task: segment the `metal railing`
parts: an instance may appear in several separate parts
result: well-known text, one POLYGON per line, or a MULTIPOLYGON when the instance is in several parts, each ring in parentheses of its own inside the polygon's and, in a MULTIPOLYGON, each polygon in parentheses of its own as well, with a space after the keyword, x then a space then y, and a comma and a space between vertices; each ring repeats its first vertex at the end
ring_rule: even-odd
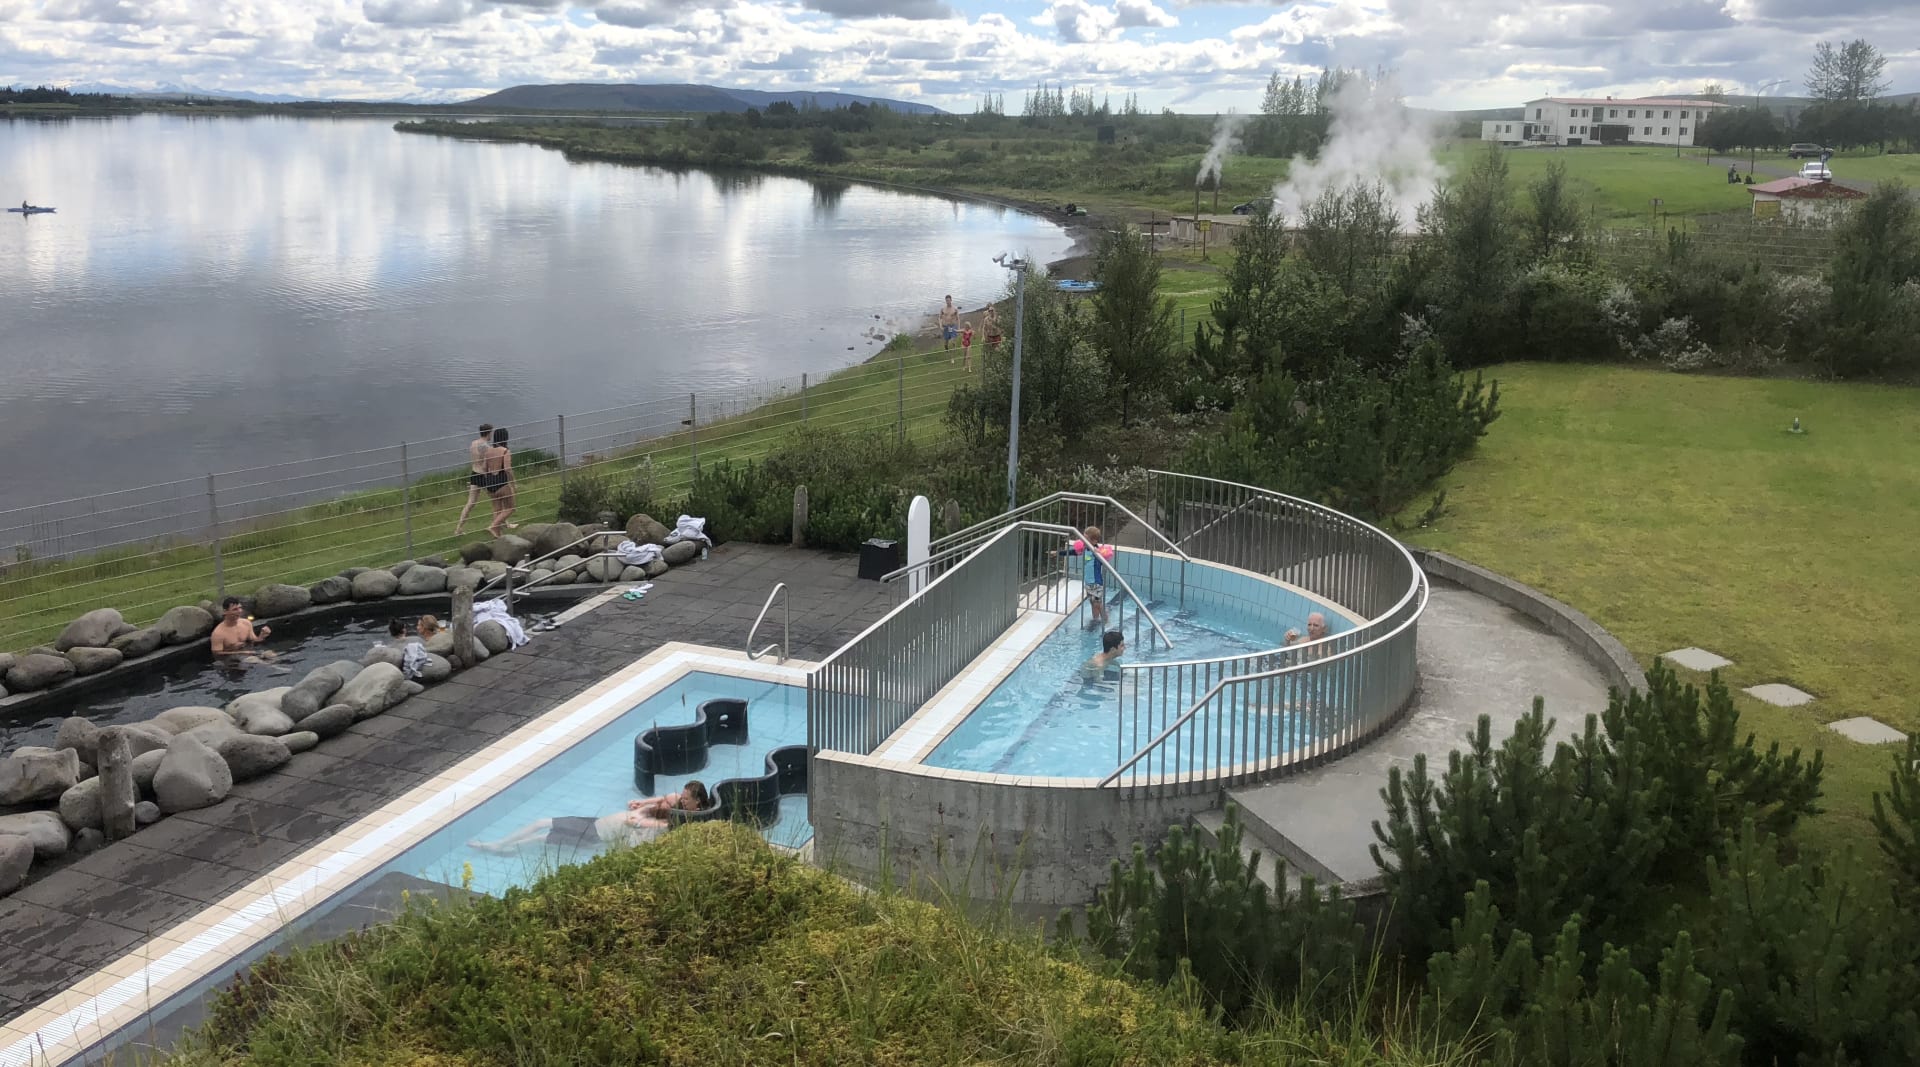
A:
POLYGON ((1327 507, 1250 486, 1156 470, 1151 474, 1150 507, 1175 544, 1200 560, 1258 574, 1360 615, 1364 622, 1328 638, 1248 655, 1122 667, 1117 768, 1101 784, 1129 789, 1188 791, 1244 783, 1278 775, 1294 765, 1346 751, 1402 712, 1414 692, 1416 624, 1428 598, 1425 577, 1409 553, 1385 532, 1327 507))
POLYGON ((1037 610, 1067 614, 1073 607, 1058 553, 1058 529, 1014 524, 1002 530, 828 658, 808 676, 808 736, 811 749, 869 754, 1003 634, 1023 613, 1037 610))
POLYGON ((778 662, 785 663, 790 653, 790 602, 786 597, 787 585, 783 582, 774 586, 750 629, 745 645, 746 652, 750 660, 756 660, 775 649, 779 650, 778 662), (782 640, 756 651, 753 646, 758 629, 764 621, 776 598, 780 599, 783 608, 782 627, 782 640))

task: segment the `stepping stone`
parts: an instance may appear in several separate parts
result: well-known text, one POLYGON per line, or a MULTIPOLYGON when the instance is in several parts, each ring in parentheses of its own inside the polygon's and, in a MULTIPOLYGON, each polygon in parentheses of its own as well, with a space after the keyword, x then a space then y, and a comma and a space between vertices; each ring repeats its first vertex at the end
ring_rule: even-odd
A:
POLYGON ((1669 662, 1694 671, 1709 672, 1733 665, 1732 661, 1709 651, 1695 647, 1688 647, 1666 653, 1661 657, 1669 662))
POLYGON ((1908 738, 1906 734, 1873 718, 1861 716, 1833 722, 1829 724, 1830 729, 1854 741, 1864 744, 1887 744, 1903 742, 1908 738))
POLYGON ((1751 687, 1744 690, 1750 695, 1772 705, 1783 707, 1794 707, 1804 705, 1814 700, 1814 696, 1792 686, 1780 683, 1770 683, 1751 687))

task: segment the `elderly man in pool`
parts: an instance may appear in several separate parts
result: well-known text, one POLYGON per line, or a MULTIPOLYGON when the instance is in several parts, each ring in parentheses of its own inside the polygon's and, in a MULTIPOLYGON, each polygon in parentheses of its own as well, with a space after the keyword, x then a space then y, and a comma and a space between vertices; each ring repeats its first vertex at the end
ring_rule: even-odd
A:
MULTIPOLYGON (((210 634, 210 647, 216 657, 231 657, 244 655, 250 647, 263 643, 272 633, 271 627, 265 626, 256 631, 250 619, 245 617, 243 604, 239 598, 228 596, 222 602, 223 617, 210 634)), ((263 650, 255 654, 245 656, 242 662, 259 662, 277 658, 275 653, 263 650)))
POLYGON ((636 845, 652 839, 669 826, 669 810, 702 811, 710 804, 710 795, 702 782, 692 779, 682 790, 659 797, 628 801, 625 810, 598 817, 559 817, 539 820, 497 841, 471 841, 469 846, 478 850, 498 854, 510 854, 532 844, 573 849, 601 844, 636 845))
MULTIPOLYGON (((1320 612, 1312 612, 1307 616, 1305 637, 1297 630, 1289 629, 1285 636, 1285 645, 1292 646, 1303 642, 1310 643, 1317 642, 1329 636, 1328 626, 1324 614, 1320 612)), ((1303 654, 1308 658, 1314 658, 1323 653, 1319 649, 1303 649, 1303 654)))

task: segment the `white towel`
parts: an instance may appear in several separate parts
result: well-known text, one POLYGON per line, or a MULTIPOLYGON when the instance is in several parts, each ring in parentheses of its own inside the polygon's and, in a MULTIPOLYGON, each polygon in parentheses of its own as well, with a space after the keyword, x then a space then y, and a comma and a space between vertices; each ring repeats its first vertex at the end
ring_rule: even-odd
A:
POLYGON ((510 648, 517 648, 527 643, 529 639, 522 624, 510 614, 503 599, 497 598, 475 603, 473 610, 473 621, 476 626, 483 622, 490 621, 498 622, 506 631, 510 640, 510 648))
POLYGON ((713 545, 710 539, 704 532, 706 518, 698 518, 682 514, 679 518, 675 529, 666 539, 668 544, 687 540, 696 541, 708 546, 713 545))
POLYGON ((651 544, 639 545, 630 540, 622 540, 614 551, 624 565, 643 567, 660 559, 663 551, 660 546, 651 544))
POLYGON ((404 646, 401 668, 406 679, 418 679, 423 673, 429 661, 429 655, 421 641, 410 641, 404 646))

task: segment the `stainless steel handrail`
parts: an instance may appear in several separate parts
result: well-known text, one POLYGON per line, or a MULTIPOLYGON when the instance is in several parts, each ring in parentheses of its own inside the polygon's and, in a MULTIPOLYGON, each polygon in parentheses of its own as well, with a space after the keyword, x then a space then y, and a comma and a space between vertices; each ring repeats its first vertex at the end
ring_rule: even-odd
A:
MULTIPOLYGON (((1083 503, 1114 507, 1151 534, 1184 562, 1192 562, 1191 557, 1168 537, 1115 499, 1107 496, 1060 491, 931 542, 929 558, 900 568, 881 576, 880 581, 886 584, 917 571, 926 569, 957 555, 963 555, 992 539, 1000 531, 1023 515, 1055 503, 1083 503)), ((1081 531, 1075 530, 1072 535, 1080 536, 1081 531)))
POLYGON ((776 584, 770 593, 751 628, 746 641, 746 652, 750 660, 756 660, 777 648, 781 652, 777 661, 784 664, 789 657, 790 647, 790 602, 786 596, 787 586, 783 581, 776 584), (783 638, 781 642, 771 644, 757 651, 752 648, 757 631, 773 604, 776 597, 780 598, 783 609, 783 638))
MULTIPOLYGON (((566 545, 535 558, 522 561, 518 564, 509 565, 509 575, 515 567, 530 569, 534 564, 560 556, 596 537, 604 535, 607 531, 591 534, 587 534, 566 545)), ((499 577, 489 580, 476 588, 476 596, 489 591, 495 584, 508 580, 508 575, 504 574, 499 577)))

